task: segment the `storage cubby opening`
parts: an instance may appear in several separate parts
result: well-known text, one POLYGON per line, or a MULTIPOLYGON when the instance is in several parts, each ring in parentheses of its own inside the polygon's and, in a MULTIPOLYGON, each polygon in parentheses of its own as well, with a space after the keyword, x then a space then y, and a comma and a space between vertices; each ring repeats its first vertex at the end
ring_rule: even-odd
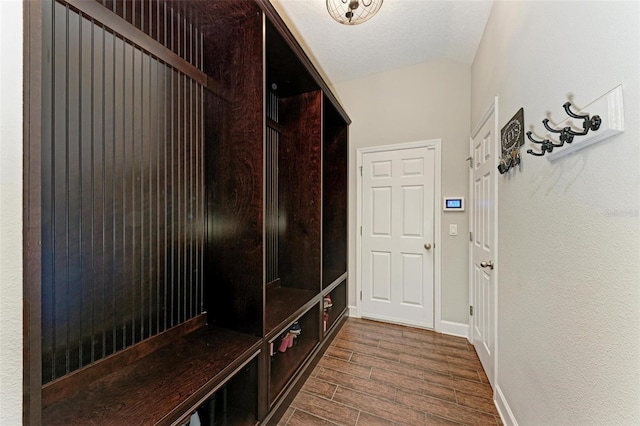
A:
POLYGON ((318 305, 316 304, 303 315, 291 326, 280 331, 278 336, 270 342, 269 381, 269 403, 271 404, 276 400, 287 384, 293 377, 316 346, 320 339, 318 327, 318 305), (296 335, 291 332, 298 328, 300 333, 296 335), (295 325, 298 324, 299 328, 295 325))
POLYGON ((323 334, 329 332, 339 318, 343 316, 347 307, 347 281, 344 280, 328 293, 327 293, 323 299, 323 334))
POLYGON ((205 198, 206 202, 204 306, 212 323, 245 333, 261 336, 263 331, 263 241, 262 237, 263 195, 263 115, 262 16, 256 4, 248 1, 228 2, 195 2, 201 13, 202 27, 205 58, 204 67, 210 83, 205 93, 204 115, 205 198))
POLYGON ((201 425, 208 426, 241 426, 256 425, 258 418, 257 404, 258 398, 258 372, 257 357, 240 370, 200 406, 196 411, 201 425))
POLYGON ((274 330, 279 328, 318 294, 321 287, 321 200, 322 94, 318 85, 302 64, 288 43, 271 23, 267 21, 266 32, 267 65, 266 74, 267 90, 266 115, 267 121, 265 177, 266 181, 265 220, 266 261, 265 268, 267 284, 265 320, 265 334, 269 335, 274 330))
POLYGON ((323 100, 323 159, 322 218, 323 236, 322 267, 322 289, 326 288, 347 271, 347 264, 348 180, 348 152, 347 125, 336 109, 325 96, 323 100))

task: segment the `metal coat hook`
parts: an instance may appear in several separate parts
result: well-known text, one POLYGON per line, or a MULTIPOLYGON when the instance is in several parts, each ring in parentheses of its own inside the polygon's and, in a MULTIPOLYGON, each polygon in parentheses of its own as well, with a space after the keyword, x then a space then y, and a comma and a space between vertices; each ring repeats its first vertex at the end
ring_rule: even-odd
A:
POLYGON ((554 147, 560 147, 564 144, 556 144, 551 141, 547 139, 540 141, 533 139, 531 130, 526 133, 529 140, 534 143, 542 145, 541 146, 542 153, 536 153, 531 149, 527 150, 527 154, 528 153, 535 156, 544 156, 547 152, 551 153, 554 147))
POLYGON ((571 128, 567 126, 560 130, 549 127, 549 119, 545 118, 542 122, 544 126, 549 132, 554 133, 560 134, 559 139, 562 144, 567 143, 572 143, 575 134, 572 132, 571 128))
POLYGON ((590 130, 594 131, 598 130, 600 126, 602 121, 599 115, 595 115, 591 118, 589 114, 582 115, 576 114, 570 110, 571 102, 566 102, 563 106, 564 110, 570 117, 583 120, 583 132, 576 132, 571 129, 571 133, 576 136, 583 136, 587 134, 590 130))

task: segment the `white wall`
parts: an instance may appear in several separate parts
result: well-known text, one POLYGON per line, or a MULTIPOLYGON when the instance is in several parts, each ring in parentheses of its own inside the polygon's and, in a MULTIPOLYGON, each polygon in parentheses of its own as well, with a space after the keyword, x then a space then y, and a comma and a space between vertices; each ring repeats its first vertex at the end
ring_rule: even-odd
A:
POLYGON ((550 2, 496 1, 472 69, 471 125, 479 120, 495 95, 499 96, 500 127, 522 106, 527 127, 542 133, 542 121, 549 110, 552 120, 561 121, 565 116, 561 106, 571 93, 576 105, 586 105, 619 84, 623 83, 626 130, 622 135, 551 163, 524 153, 521 169, 499 178, 499 220, 498 395, 513 414, 507 423, 539 425, 640 425, 640 152, 639 148, 640 2, 550 2))
MULTIPOLYGON (((349 303, 355 306, 356 258, 356 152, 359 148, 435 139, 442 139, 442 196, 467 196, 468 162, 469 120, 470 66, 453 61, 441 59, 345 82, 335 84, 337 95, 353 121, 349 133, 349 274, 350 280, 349 303)), ((468 324, 468 287, 467 266, 468 218, 466 213, 442 212, 442 247, 436 248, 442 251, 442 320, 468 324), (458 236, 448 236, 449 223, 458 224, 458 236)), ((435 204, 440 209, 440 199, 435 204)))
POLYGON ((22 1, 0 1, 0 343, 0 425, 17 425, 22 423, 22 351, 23 344, 22 321, 22 129, 22 37, 23 30, 22 1))

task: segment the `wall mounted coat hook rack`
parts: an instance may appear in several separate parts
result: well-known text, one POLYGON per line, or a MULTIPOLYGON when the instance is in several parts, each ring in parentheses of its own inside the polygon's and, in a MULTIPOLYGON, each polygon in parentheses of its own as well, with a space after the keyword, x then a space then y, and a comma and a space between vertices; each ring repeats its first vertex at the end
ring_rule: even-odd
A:
POLYGON ((570 102, 565 102, 562 106, 567 116, 564 120, 555 122, 553 128, 550 124, 548 119, 542 120, 544 127, 549 133, 543 141, 532 138, 532 133, 527 134, 529 141, 534 144, 533 149, 527 151, 530 155, 539 156, 544 156, 548 161, 552 162, 558 159, 610 138, 624 131, 623 96, 622 84, 605 93, 579 110, 575 110, 575 105, 570 102), (592 114, 593 111, 599 111, 599 115, 592 114))
POLYGON ((563 104, 563 108, 568 116, 574 119, 578 119, 583 120, 582 125, 582 131, 573 130, 571 123, 561 129, 552 128, 549 124, 549 119, 545 118, 542 123, 548 132, 559 135, 559 143, 555 143, 549 139, 545 139, 541 141, 534 139, 530 131, 526 133, 529 140, 534 143, 541 145, 541 152, 536 152, 530 148, 527 153, 536 156, 543 156, 547 153, 553 152, 553 149, 561 147, 565 144, 571 144, 576 136, 586 136, 591 131, 597 131, 600 127, 602 121, 599 115, 581 114, 576 113, 571 110, 571 102, 567 102, 563 104))

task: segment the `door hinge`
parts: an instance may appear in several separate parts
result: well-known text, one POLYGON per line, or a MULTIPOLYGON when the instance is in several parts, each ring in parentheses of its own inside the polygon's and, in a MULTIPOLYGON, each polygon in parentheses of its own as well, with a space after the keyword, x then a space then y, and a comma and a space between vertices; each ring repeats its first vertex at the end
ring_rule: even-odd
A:
POLYGON ((470 240, 468 241, 473 242, 473 234, 470 230, 469 234, 470 236, 470 240))
POLYGON ((472 168, 473 168, 473 156, 472 158, 471 156, 467 158, 466 161, 469 161, 469 167, 472 168))
POLYGON ((360 174, 362 177, 363 173, 363 166, 360 166, 360 174))
POLYGON ((363 229, 361 225, 360 227, 360 234, 362 237, 363 233, 363 229))
POLYGON ((360 300, 362 300, 362 291, 360 291, 360 300))
POLYGON ((473 306, 470 305, 469 308, 470 316, 473 316, 473 306))

